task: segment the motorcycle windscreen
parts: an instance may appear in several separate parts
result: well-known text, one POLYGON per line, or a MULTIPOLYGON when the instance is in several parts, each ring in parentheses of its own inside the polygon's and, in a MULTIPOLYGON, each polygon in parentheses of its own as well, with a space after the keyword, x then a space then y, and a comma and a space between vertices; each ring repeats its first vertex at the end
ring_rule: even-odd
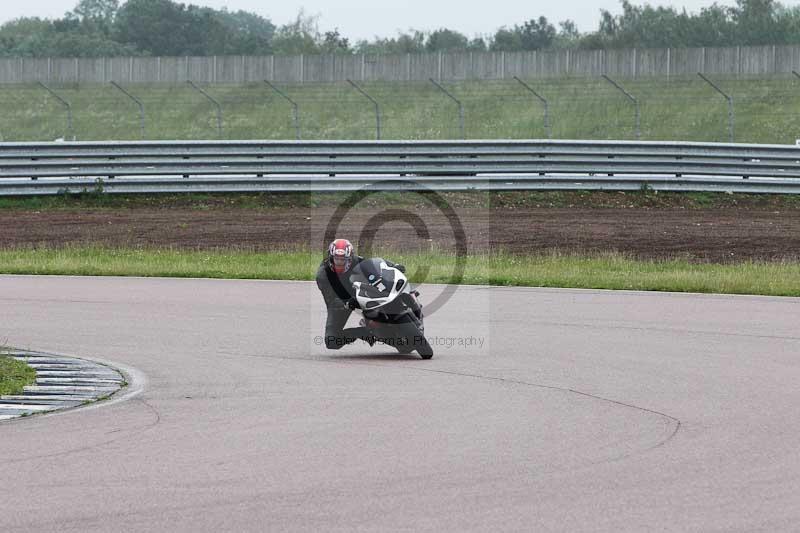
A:
POLYGON ((395 272, 393 269, 381 269, 381 264, 386 262, 380 258, 373 258, 361 262, 354 270, 351 281, 361 281, 362 296, 370 298, 380 298, 388 296, 394 284, 395 272))

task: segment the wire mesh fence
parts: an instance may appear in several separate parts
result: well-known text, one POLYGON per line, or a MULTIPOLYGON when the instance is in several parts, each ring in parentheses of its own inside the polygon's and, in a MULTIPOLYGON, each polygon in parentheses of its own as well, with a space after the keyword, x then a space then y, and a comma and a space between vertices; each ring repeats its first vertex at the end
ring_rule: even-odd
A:
POLYGON ((56 96, 36 84, 0 86, 0 141, 80 140, 191 139, 295 139, 299 135, 304 140, 376 139, 379 113, 381 139, 457 139, 462 136, 459 103, 463 112, 463 136, 468 139, 513 139, 536 138, 573 139, 635 139, 637 135, 636 104, 639 108, 639 135, 642 140, 728 141, 733 117, 736 142, 793 143, 800 135, 800 76, 777 76, 754 79, 716 77, 712 80, 732 101, 732 109, 726 99, 700 77, 614 80, 627 94, 603 78, 578 78, 441 82, 441 89, 431 82, 357 82, 368 98, 349 83, 245 84, 197 84, 202 92, 186 83, 162 84, 120 84, 129 95, 110 83, 85 85, 67 83, 47 85, 56 96), (68 128, 65 101, 72 114, 72 132, 68 128), (220 104, 222 123, 219 131, 215 101, 220 104), (549 115, 545 124, 545 101, 549 115))

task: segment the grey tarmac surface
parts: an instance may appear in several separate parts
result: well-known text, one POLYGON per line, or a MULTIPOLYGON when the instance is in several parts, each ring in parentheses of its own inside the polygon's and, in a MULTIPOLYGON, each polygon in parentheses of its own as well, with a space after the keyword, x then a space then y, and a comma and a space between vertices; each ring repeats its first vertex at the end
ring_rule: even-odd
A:
MULTIPOLYGON (((0 339, 19 348, 92 357, 140 371, 128 399, 99 407, 0 423, 0 531, 397 530, 644 531, 796 531, 800 524, 800 303, 799 299, 569 290, 463 287, 425 323, 437 354, 430 362, 361 343, 330 353, 314 343, 325 321, 320 297, 314 284, 288 282, 1 276, 0 281, 0 339)), ((430 302, 442 287, 422 287, 424 301, 430 302)))

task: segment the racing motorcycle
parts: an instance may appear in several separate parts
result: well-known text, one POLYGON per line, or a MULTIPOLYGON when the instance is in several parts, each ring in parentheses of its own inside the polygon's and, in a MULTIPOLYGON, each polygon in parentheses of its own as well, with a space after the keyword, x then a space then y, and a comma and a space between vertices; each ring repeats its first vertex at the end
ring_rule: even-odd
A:
POLYGON ((424 329, 422 307, 418 300, 419 292, 413 289, 404 273, 396 268, 389 266, 383 258, 371 258, 362 261, 351 270, 349 280, 363 316, 360 324, 369 328, 378 341, 394 346, 400 353, 409 354, 416 350, 423 359, 430 359, 433 355, 433 350, 424 335, 424 329))

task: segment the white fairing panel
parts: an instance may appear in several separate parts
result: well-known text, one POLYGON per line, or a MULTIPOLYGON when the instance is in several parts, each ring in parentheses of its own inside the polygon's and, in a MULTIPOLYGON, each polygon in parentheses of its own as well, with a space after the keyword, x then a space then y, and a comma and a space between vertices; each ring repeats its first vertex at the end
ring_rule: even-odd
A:
MULTIPOLYGON (((408 281, 406 277, 400 270, 389 266, 384 262, 380 262, 381 272, 391 272, 394 276, 394 282, 388 295, 380 298, 371 298, 364 292, 362 292, 362 282, 355 282, 353 286, 359 306, 363 309, 374 310, 378 309, 392 302, 401 294, 410 290, 408 281), (401 290, 397 290, 397 285, 399 280, 403 281, 401 290), (370 301, 375 303, 369 306, 370 301)), ((384 275, 371 285, 383 293, 388 287, 383 282, 384 275)))

